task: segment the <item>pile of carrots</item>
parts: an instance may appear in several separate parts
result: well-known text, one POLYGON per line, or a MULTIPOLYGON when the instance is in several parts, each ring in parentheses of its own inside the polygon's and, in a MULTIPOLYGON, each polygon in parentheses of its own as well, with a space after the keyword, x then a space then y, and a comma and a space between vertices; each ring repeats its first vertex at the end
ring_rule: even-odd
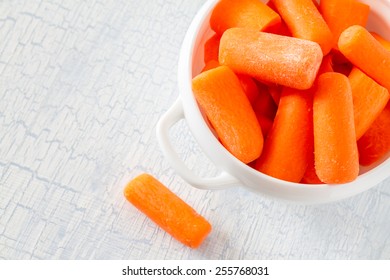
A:
POLYGON ((319 2, 311 0, 271 0, 266 4, 258 0, 220 0, 212 12, 210 19, 210 27, 215 33, 204 45, 204 69, 192 79, 192 88, 196 99, 225 148, 241 161, 263 173, 286 181, 309 184, 337 184, 351 182, 357 178, 360 167, 375 164, 389 156, 390 148, 390 43, 379 35, 365 28, 370 11, 369 6, 356 0, 323 0, 319 2))

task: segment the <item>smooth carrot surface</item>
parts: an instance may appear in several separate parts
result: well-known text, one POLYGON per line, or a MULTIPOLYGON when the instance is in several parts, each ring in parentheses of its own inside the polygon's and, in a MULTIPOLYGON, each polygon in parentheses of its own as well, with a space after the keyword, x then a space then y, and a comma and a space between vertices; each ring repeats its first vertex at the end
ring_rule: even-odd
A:
POLYGON ((252 28, 258 31, 260 31, 281 21, 280 16, 265 4, 258 0, 220 0, 214 8, 210 18, 210 26, 217 34, 221 35, 228 29, 234 27, 243 27, 252 28))
POLYGON ((259 32, 255 30, 246 28, 231 28, 224 33, 220 40, 219 61, 220 63, 229 67, 235 72, 249 75, 261 81, 279 84, 298 89, 309 89, 313 84, 315 79, 323 57, 321 49, 318 44, 310 41, 263 32, 259 32))
POLYGON ((280 99, 279 106, 271 129, 269 132, 264 144, 264 149, 262 154, 255 164, 255 168, 259 171, 273 177, 292 182, 300 182, 304 174, 308 164, 310 154, 308 149, 310 138, 310 133, 312 133, 312 92, 309 90, 303 91, 285 87, 282 92, 280 99))
POLYGON ((370 11, 370 7, 365 4, 355 0, 320 0, 320 11, 324 19, 328 25, 333 34, 335 41, 335 47, 337 47, 337 42, 340 35, 345 29, 351 26, 356 25, 365 26, 367 22, 370 11))
POLYGON ((353 101, 351 87, 347 77, 338 73, 325 73, 319 76, 313 102, 313 120, 314 142, 315 164, 316 174, 321 181, 329 184, 350 182, 357 178, 359 171, 359 163, 354 122, 353 101))
POLYGON ((249 101, 243 90, 239 80, 233 71, 225 66, 221 66, 202 73, 192 79, 192 88, 196 99, 208 118, 215 130, 222 144, 238 159, 245 163, 249 163, 259 157, 262 151, 263 145, 263 137, 261 129, 255 114, 249 101))
POLYGON ((220 36, 216 34, 215 34, 207 40, 204 45, 204 62, 207 64, 209 61, 214 60, 218 61, 219 45, 220 40, 220 36))
POLYGON ((318 43, 321 47, 323 54, 324 55, 328 54, 334 44, 334 38, 328 26, 312 0, 272 0, 273 3, 294 37, 309 40, 318 43))
POLYGON ((354 67, 349 76, 349 81, 350 81, 353 99, 354 116, 356 135, 357 140, 364 134, 385 107, 388 102, 390 96, 388 90, 377 83, 356 67, 354 67))
POLYGON ((390 89, 390 52, 375 39, 365 28, 358 25, 354 25, 344 30, 340 36, 338 44, 340 52, 356 66, 377 82, 388 89, 390 89))
POLYGON ((124 190, 124 195, 126 199, 147 216, 159 226, 179 241, 192 248, 197 248, 203 241, 211 231, 211 224, 186 203, 172 192, 158 180, 149 174, 141 174, 128 183, 124 190))
POLYGON ((358 141, 359 156, 359 160, 361 165, 366 166, 370 165, 383 159, 390 151, 390 104, 389 102, 385 108, 374 122, 367 131, 358 141))

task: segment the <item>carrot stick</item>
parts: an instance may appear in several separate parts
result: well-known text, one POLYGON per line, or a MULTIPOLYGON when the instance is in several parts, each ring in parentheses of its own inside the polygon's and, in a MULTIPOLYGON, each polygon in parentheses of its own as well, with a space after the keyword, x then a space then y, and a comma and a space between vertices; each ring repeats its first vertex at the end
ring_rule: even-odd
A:
POLYGON ((356 66, 377 82, 388 89, 390 89, 390 52, 377 41, 365 28, 358 25, 354 25, 346 29, 340 36, 338 44, 340 50, 345 56, 348 59, 356 66))
POLYGON ((221 0, 214 8, 210 18, 210 26, 217 34, 221 35, 228 29, 234 27, 244 27, 256 29, 258 32, 268 27, 276 24, 281 21, 280 16, 265 4, 258 0, 221 0))
POLYGON ((221 142, 233 155, 244 163, 248 163, 259 157, 262 151, 263 145, 263 135, 255 114, 247 97, 244 92, 239 80, 232 70, 225 66, 221 66, 202 73, 192 79, 192 88, 196 99, 205 112, 210 122, 213 126, 221 142))
POLYGON ((351 86, 353 98, 354 114, 356 137, 357 140, 364 134, 385 107, 390 97, 388 90, 377 83, 356 67, 354 67, 349 76, 349 79, 351 86))
POLYGON ((204 45, 204 62, 207 64, 210 60, 214 60, 218 61, 219 45, 220 40, 220 36, 216 34, 215 34, 207 40, 204 45))
POLYGON ((390 104, 389 102, 385 108, 373 123, 364 135, 358 140, 359 160, 361 165, 366 166, 370 165, 377 162, 386 157, 390 151, 390 104))
POLYGON ((292 182, 300 182, 305 172, 308 162, 310 154, 307 148, 309 144, 312 124, 312 92, 309 90, 303 91, 285 87, 282 92, 280 99, 279 106, 274 121, 273 125, 265 141, 263 153, 257 161, 255 167, 258 171, 280 179, 292 182))
POLYGON ((333 36, 328 26, 312 0, 272 0, 282 18, 285 22, 294 37, 308 40, 316 42, 320 45, 324 55, 328 54, 334 44, 333 36))
POLYGON ((267 33, 245 28, 231 28, 225 32, 221 38, 219 54, 219 62, 223 65, 230 67, 235 73, 244 73, 262 81, 279 84, 298 89, 307 89, 311 87, 318 71, 323 56, 320 48, 318 44, 310 41, 267 33))
POLYGON ((353 111, 353 104, 351 88, 347 77, 338 73, 325 73, 319 76, 313 102, 314 147, 315 157, 315 167, 317 175, 321 181, 329 184, 350 182, 358 176, 359 166, 353 111))
POLYGON ((383 37, 378 34, 374 32, 370 32, 373 37, 383 46, 388 50, 390 51, 390 41, 387 40, 383 38, 383 37))
POLYGON ((124 195, 126 199, 163 229, 179 241, 192 248, 197 248, 203 241, 211 231, 211 224, 200 215, 192 208, 151 175, 147 174, 141 174, 128 183, 124 190, 124 195))
MULTIPOLYGON (((320 11, 324 19, 328 25, 333 34, 336 44, 341 33, 347 28, 354 25, 358 25, 365 26, 367 22, 370 11, 370 7, 368 5, 359 2, 355 0, 321 0, 320 5, 320 11)), ((337 48, 337 43, 335 47, 337 48)))

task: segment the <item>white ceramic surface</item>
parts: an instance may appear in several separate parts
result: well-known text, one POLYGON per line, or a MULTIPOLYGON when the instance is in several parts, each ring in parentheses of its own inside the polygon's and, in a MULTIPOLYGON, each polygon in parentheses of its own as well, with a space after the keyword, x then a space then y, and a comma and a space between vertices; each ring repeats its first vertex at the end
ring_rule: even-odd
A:
MULTIPOLYGON (((218 189, 241 186, 255 193, 289 201, 311 204, 327 203, 350 197, 372 188, 390 176, 390 158, 374 168, 364 169, 356 180, 350 183, 335 185, 309 185, 292 183, 276 179, 261 173, 249 167, 238 160, 227 151, 216 138, 204 120, 192 93, 191 86, 191 80, 200 70, 203 66, 203 44, 211 33, 208 24, 210 13, 218 0, 210 0, 205 3, 193 20, 186 34, 181 50, 178 71, 178 79, 180 96, 173 106, 161 118, 157 126, 157 134, 160 145, 165 155, 180 176, 193 186, 205 189, 218 189), (198 178, 179 158, 171 144, 169 137, 169 129, 184 117, 194 137, 204 152, 217 167, 222 170, 219 176, 212 178, 198 178)), ((387 17, 390 13, 390 1, 382 0, 378 1, 361 1, 370 4, 371 12, 367 28, 378 32, 388 39, 390 38, 390 21, 387 17)))

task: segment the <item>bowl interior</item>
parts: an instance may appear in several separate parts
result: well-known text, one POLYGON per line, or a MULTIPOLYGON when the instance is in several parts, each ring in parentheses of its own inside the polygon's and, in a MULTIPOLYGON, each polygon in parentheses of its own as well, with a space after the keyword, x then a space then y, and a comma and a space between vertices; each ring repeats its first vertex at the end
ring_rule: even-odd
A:
MULTIPOLYGON (((390 0, 372 1, 360 1, 371 6, 371 10, 366 28, 370 31, 374 31, 386 39, 390 41, 390 19, 388 16, 390 13, 390 0)), ((200 24, 198 35, 196 36, 192 60, 192 78, 199 74, 205 65, 203 60, 204 52, 204 45, 207 40, 214 35, 214 31, 212 31, 209 25, 209 21, 212 9, 209 9, 207 14, 202 18, 204 19, 200 24)), ((383 159, 369 166, 361 166, 360 170, 360 174, 366 173, 378 166, 385 163, 389 164, 390 151, 383 159)), ((203 117, 213 135, 215 136, 215 132, 205 117, 203 117)), ((216 3, 219 1, 209 1, 216 3)))

